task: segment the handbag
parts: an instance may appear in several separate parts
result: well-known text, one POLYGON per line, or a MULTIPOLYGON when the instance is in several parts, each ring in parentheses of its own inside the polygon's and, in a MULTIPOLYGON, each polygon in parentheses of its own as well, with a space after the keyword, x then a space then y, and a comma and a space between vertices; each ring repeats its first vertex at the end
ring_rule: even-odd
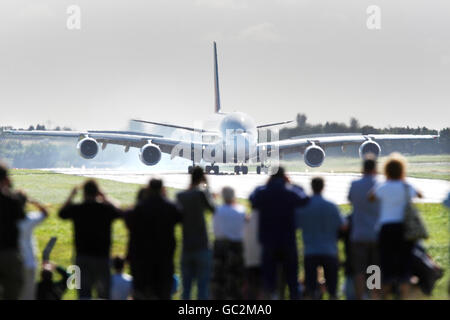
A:
POLYGON ((409 194, 408 185, 404 183, 405 191, 405 196, 406 204, 404 214, 404 236, 405 240, 414 242, 421 239, 428 239, 429 235, 424 222, 419 212, 412 202, 409 194))

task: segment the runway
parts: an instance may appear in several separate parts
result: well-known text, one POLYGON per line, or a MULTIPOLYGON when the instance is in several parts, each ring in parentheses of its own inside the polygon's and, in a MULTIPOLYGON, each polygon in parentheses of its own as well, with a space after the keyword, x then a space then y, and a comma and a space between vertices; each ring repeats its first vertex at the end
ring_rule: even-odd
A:
MULTIPOLYGON (((69 169, 54 169, 48 170, 58 173, 110 180, 126 183, 142 184, 146 184, 152 176, 157 176, 162 178, 166 186, 181 189, 185 188, 189 185, 190 177, 188 174, 179 172, 163 172, 156 174, 127 170, 97 169, 80 169, 71 168, 69 169)), ((343 204, 348 203, 347 196, 351 181, 358 178, 361 175, 350 173, 310 173, 290 172, 288 175, 293 183, 301 185, 309 193, 311 192, 310 185, 310 181, 312 177, 319 176, 325 178, 326 184, 324 192, 325 197, 339 204, 343 204)), ((268 175, 258 175, 255 173, 250 173, 246 175, 225 174, 216 175, 208 175, 208 181, 211 191, 217 193, 225 186, 230 186, 235 188, 237 197, 242 198, 247 198, 255 187, 265 183, 268 179, 268 175)), ((450 182, 443 180, 429 179, 407 178, 408 182, 424 194, 424 198, 416 202, 433 203, 440 203, 446 198, 450 188, 450 182)), ((382 181, 383 177, 378 177, 382 181)))

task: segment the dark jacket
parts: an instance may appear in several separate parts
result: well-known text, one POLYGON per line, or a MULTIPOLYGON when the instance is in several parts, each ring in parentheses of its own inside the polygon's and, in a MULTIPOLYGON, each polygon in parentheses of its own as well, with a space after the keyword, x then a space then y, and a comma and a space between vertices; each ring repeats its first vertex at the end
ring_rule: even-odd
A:
POLYGON ((277 178, 270 180, 266 185, 256 188, 254 192, 250 195, 250 201, 254 209, 258 210, 259 214, 259 236, 260 242, 263 246, 272 247, 292 247, 296 246, 296 236, 295 209, 303 206, 307 204, 308 198, 301 188, 292 186, 286 183, 283 179, 277 178))
POLYGON ((0 191, 0 251, 14 250, 14 251, 18 250, 18 235, 19 233, 17 224, 19 220, 23 219, 25 215, 21 202, 12 194, 6 194, 0 191))
POLYGON ((63 219, 69 219, 73 221, 74 225, 74 232, 76 252, 77 256, 109 257, 111 244, 111 229, 113 220, 122 216, 121 211, 115 208, 113 205, 99 202, 85 202, 80 204, 72 204, 62 208, 59 213, 59 217, 63 219))
POLYGON ((172 259, 176 245, 174 231, 175 225, 181 221, 181 214, 175 204, 160 196, 149 196, 149 198, 139 203, 134 209, 125 214, 125 221, 130 233, 130 237, 128 257, 130 261, 134 261, 139 260, 143 261, 150 260, 166 258, 172 259))
POLYGON ((64 293, 67 287, 67 281, 70 275, 62 267, 58 266, 56 270, 62 277, 60 281, 44 280, 40 281, 37 286, 36 296, 37 300, 61 300, 64 293))
POLYGON ((208 191, 197 188, 192 188, 177 195, 178 204, 181 210, 182 215, 183 233, 183 251, 191 251, 204 250, 209 248, 206 224, 204 215, 207 209, 214 213, 215 208, 210 195, 208 191))

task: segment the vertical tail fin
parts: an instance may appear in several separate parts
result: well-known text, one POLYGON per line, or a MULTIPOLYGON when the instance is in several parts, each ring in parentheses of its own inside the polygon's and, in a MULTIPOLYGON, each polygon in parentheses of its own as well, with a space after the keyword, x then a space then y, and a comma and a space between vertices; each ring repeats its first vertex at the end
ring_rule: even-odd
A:
POLYGON ((220 98, 219 85, 218 70, 217 51, 216 42, 214 42, 214 75, 215 95, 215 111, 216 113, 220 113, 221 109, 220 98))

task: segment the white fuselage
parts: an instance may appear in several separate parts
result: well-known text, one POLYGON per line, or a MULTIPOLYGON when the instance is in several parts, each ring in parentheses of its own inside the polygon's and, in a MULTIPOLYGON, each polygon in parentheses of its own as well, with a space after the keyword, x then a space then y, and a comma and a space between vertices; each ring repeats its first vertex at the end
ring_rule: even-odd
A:
POLYGON ((239 112, 233 112, 226 114, 216 114, 214 120, 211 120, 205 124, 204 128, 210 130, 217 132, 217 134, 202 133, 202 141, 215 144, 210 150, 205 150, 202 155, 202 161, 214 163, 247 163, 251 158, 255 157, 258 138, 258 130, 252 118, 246 114, 239 112))

